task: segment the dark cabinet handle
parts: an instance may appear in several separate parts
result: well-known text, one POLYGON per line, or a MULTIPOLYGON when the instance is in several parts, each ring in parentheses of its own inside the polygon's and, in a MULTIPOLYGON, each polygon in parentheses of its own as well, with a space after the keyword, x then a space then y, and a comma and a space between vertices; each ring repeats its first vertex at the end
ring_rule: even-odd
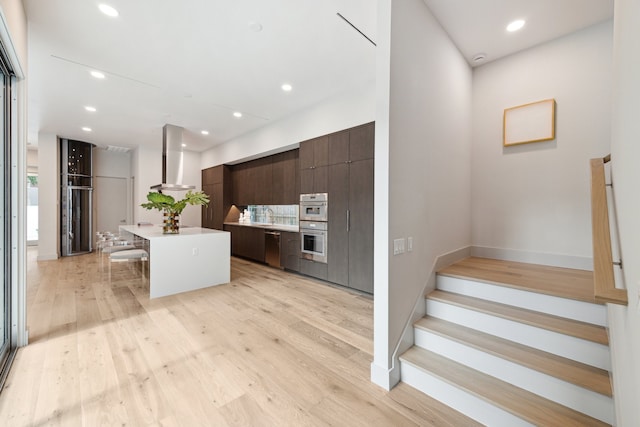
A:
POLYGON ((350 230, 350 210, 346 210, 346 224, 347 232, 351 231, 350 230))

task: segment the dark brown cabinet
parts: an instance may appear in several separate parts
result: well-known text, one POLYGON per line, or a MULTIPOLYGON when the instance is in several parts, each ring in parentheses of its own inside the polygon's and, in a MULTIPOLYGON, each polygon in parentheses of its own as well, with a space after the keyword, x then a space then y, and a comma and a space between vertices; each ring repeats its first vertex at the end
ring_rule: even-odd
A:
POLYGON ((202 170, 202 191, 209 196, 210 202, 207 207, 203 206, 201 212, 201 217, 202 227, 222 230, 224 219, 231 206, 231 177, 229 167, 222 165, 202 170))
POLYGON ((374 159, 353 161, 349 166, 349 210, 350 214, 348 231, 349 263, 349 282, 348 286, 369 293, 373 293, 373 265, 374 229, 373 225, 374 217, 374 159))
POLYGON ((324 193, 328 192, 328 182, 329 166, 321 166, 310 169, 304 169, 300 170, 300 193, 304 194, 311 193, 324 193))
POLYGON ((299 151, 300 161, 300 169, 308 169, 323 166, 327 166, 329 163, 329 136, 324 136, 301 142, 299 151))
POLYGON ((228 225, 224 225, 224 230, 231 232, 231 251, 232 255, 241 257, 264 263, 265 259, 265 246, 264 229, 238 225, 228 225))
POLYGON ((375 138, 375 123, 371 122, 351 129, 349 131, 349 161, 353 162, 361 160, 374 159, 374 144, 373 142, 375 138))
POLYGON ((232 203, 237 206, 246 206, 253 203, 255 192, 253 183, 254 181, 255 173, 250 166, 250 162, 247 162, 233 166, 232 173, 232 186, 233 188, 232 203))
POLYGON ((329 166, 328 181, 329 202, 328 259, 328 280, 332 282, 373 294, 373 241, 374 159, 374 124, 371 123, 329 135, 329 160, 334 163, 329 166))
POLYGON ((298 204, 299 200, 300 187, 298 159, 298 150, 291 150, 286 152, 271 156, 272 160, 272 175, 271 202, 266 204, 279 205, 291 205, 298 204))
POLYGON ((324 263, 316 262, 310 260, 304 259, 300 259, 300 273, 323 280, 328 280, 328 264, 324 263))
POLYGON ((323 193, 328 191, 328 176, 329 154, 329 135, 301 142, 300 147, 300 193, 323 193))
POLYGON ((293 232, 280 232, 280 261, 283 268, 296 272, 300 270, 300 257, 301 253, 300 234, 293 232))
POLYGON ((297 204, 299 194, 298 149, 246 162, 233 166, 232 173, 233 188, 232 201, 236 206, 259 205, 274 205, 297 204))

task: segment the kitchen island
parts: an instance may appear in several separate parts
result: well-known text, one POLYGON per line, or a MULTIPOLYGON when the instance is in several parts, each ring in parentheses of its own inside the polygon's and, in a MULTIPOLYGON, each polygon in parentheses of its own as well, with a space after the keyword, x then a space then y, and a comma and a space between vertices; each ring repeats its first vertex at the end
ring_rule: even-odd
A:
POLYGON ((230 282, 230 232, 194 227, 180 227, 180 234, 163 234, 161 225, 122 225, 119 232, 123 237, 132 238, 136 236, 149 242, 149 265, 150 299, 198 289, 230 282))

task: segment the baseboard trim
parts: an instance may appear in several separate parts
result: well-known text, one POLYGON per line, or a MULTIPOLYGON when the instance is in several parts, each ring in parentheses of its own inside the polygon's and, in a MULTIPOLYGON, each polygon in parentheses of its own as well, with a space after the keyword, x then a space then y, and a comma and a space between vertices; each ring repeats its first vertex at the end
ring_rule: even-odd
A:
POLYGON ((375 384, 379 386, 388 391, 392 389, 400 380, 400 366, 399 361, 395 362, 393 367, 389 369, 378 365, 374 363, 371 363, 371 381, 375 384))
POLYGON ((37 257, 37 261, 41 261, 56 260, 58 259, 58 255, 56 254, 44 254, 42 255, 38 255, 37 257))
POLYGON ((470 250, 471 256, 504 260, 509 261, 529 263, 575 269, 593 271, 593 259, 590 257, 585 257, 562 254, 546 253, 490 247, 478 246, 471 246, 470 250))

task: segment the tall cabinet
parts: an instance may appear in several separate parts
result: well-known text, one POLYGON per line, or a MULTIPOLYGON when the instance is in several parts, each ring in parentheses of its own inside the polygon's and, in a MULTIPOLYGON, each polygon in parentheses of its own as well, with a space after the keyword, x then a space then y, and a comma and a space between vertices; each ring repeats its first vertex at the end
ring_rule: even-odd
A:
POLYGON ((328 184, 329 201, 328 260, 328 280, 332 282, 373 294, 373 254, 374 148, 374 122, 329 135, 328 143, 329 151, 328 184))
POLYGON ((374 134, 375 128, 373 122, 300 143, 300 163, 301 193, 328 192, 328 239, 326 276, 315 276, 338 284, 373 294, 373 256, 374 134))
POLYGON ((231 174, 228 166, 224 165, 217 166, 202 170, 202 191, 210 197, 210 203, 206 206, 202 206, 202 227, 220 230, 223 230, 224 219, 231 206, 231 174))

